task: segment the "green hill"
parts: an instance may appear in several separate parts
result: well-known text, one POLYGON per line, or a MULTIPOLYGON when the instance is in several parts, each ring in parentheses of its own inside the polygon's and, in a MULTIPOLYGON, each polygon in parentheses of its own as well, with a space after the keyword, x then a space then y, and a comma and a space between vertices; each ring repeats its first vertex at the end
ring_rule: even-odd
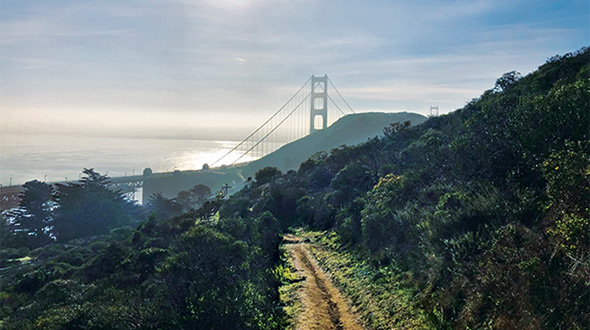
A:
POLYGON ((259 172, 252 186, 234 195, 220 210, 220 217, 250 219, 269 211, 285 229, 302 227, 318 231, 307 236, 317 247, 315 257, 326 268, 359 312, 368 329, 585 329, 590 322, 590 210, 590 102, 590 50, 585 48, 580 51, 552 58, 525 78, 512 71, 497 79, 495 86, 453 113, 433 118, 413 127, 393 127, 386 134, 356 146, 333 149, 329 154, 307 160, 294 172, 282 174, 270 168, 259 172))
POLYGON ((288 144, 280 148, 274 152, 258 160, 254 161, 243 167, 243 173, 247 176, 252 176, 259 169, 269 166, 274 166, 285 172, 289 170, 294 170, 298 168, 300 164, 317 152, 324 151, 328 151, 342 145, 356 145, 376 136, 382 135, 385 127, 392 123, 410 121, 414 126, 423 122, 428 119, 421 115, 414 113, 400 112, 398 113, 359 113, 345 116, 337 121, 332 125, 324 130, 319 131, 288 144))

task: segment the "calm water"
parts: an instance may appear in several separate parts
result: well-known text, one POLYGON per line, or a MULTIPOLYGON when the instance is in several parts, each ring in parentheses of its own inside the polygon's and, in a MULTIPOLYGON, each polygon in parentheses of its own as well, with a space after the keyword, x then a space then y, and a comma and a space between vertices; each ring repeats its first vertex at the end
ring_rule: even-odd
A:
POLYGON ((3 134, 0 139, 0 185, 9 186, 12 177, 12 184, 20 184, 33 179, 50 182, 56 181, 77 180, 83 168, 92 168, 103 174, 108 173, 109 176, 120 176, 141 174, 144 168, 149 167, 155 172, 201 169, 204 163, 211 164, 236 145, 237 141, 218 141, 179 139, 145 139, 123 138, 83 137, 47 135, 11 135, 3 134))

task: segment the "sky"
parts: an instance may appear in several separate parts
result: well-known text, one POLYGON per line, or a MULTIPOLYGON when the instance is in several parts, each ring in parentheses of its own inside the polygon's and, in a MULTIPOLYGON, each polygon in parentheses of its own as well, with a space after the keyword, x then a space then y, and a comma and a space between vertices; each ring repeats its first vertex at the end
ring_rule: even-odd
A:
POLYGON ((208 136, 219 138, 241 135, 256 127, 285 103, 311 75, 327 74, 355 111, 406 111, 428 114, 431 106, 439 106, 441 114, 451 112, 494 86, 494 81, 504 73, 515 70, 527 75, 552 56, 574 51, 590 44, 589 0, 454 0, 371 0, 361 1, 339 0, 145 0, 113 1, 1 0, 0 5, 0 130, 5 133, 32 134, 50 133, 113 136, 194 134, 201 138, 208 136))

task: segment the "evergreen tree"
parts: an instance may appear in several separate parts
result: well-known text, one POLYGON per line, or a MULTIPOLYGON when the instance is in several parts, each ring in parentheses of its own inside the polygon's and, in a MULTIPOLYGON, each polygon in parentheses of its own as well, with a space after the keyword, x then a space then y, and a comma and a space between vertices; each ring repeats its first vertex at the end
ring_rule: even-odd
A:
POLYGON ((64 242, 81 237, 105 234, 112 228, 134 223, 137 218, 138 209, 135 203, 126 199, 121 191, 109 189, 109 178, 91 169, 84 169, 83 173, 87 176, 78 183, 73 183, 59 186, 55 198, 59 205, 55 215, 54 230, 58 240, 64 242))
POLYGON ((47 243, 50 241, 50 228, 53 217, 52 189, 50 185, 44 183, 37 180, 33 180, 25 183, 23 186, 23 190, 20 195, 19 208, 8 213, 8 217, 12 219, 16 236, 22 236, 26 245, 31 248, 38 247, 47 243))
POLYGON ((183 206, 174 199, 168 199, 158 192, 151 195, 145 207, 148 212, 152 215, 161 220, 168 219, 172 217, 180 215, 182 212, 183 206))

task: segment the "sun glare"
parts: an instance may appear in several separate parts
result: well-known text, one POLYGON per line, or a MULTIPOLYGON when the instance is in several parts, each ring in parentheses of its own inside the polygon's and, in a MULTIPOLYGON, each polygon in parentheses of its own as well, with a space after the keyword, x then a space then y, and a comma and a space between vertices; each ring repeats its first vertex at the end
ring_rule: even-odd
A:
POLYGON ((253 3, 253 0, 215 0, 211 1, 208 1, 209 4, 213 6, 220 7, 226 9, 243 9, 247 7, 253 3))

